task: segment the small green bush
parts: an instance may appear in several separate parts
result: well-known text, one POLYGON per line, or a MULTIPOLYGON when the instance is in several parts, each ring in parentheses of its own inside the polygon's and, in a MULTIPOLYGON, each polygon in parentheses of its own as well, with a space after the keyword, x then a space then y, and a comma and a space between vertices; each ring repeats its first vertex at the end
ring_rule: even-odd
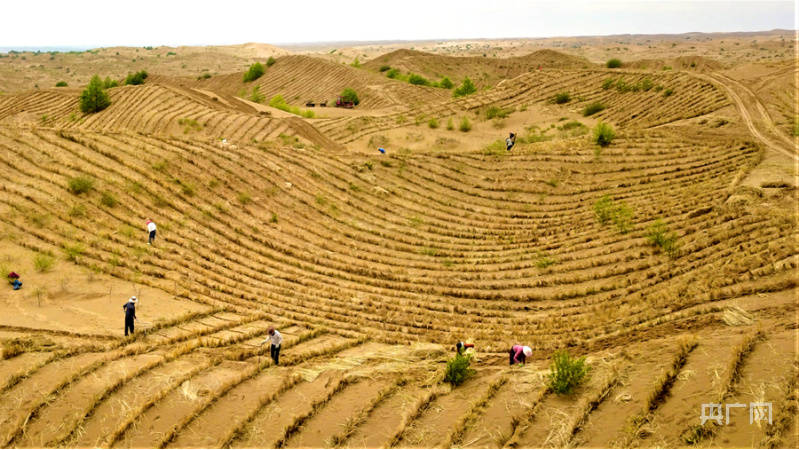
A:
POLYGON ((139 85, 143 84, 145 80, 148 76, 147 72, 143 70, 135 73, 129 73, 124 82, 125 85, 139 85))
POLYGON ((582 114, 585 116, 589 116, 599 112, 605 109, 605 107, 602 103, 598 102, 594 102, 589 104, 583 109, 583 110, 582 114))
POLYGON ((554 103, 559 104, 564 104, 569 102, 571 98, 568 92, 560 92, 555 95, 554 99, 554 103))
POLYGON ((668 97, 672 95, 674 92, 675 91, 671 88, 668 88, 663 91, 663 95, 664 97, 668 97))
POLYGON ((502 108, 495 106, 490 106, 485 113, 485 119, 490 120, 496 118, 507 118, 513 110, 511 109, 502 108))
POLYGON ((206 72, 196 78, 199 80, 203 80, 211 78, 212 76, 210 73, 206 72))
POLYGON ((623 234, 629 232, 632 227, 632 219, 634 214, 632 208, 622 201, 618 203, 614 202, 609 195, 605 195, 595 202, 593 207, 596 218, 600 224, 605 225, 612 221, 616 226, 619 231, 623 234))
POLYGON ((446 129, 451 131, 454 130, 454 122, 452 118, 449 118, 447 122, 446 129))
POLYGON ((391 69, 391 67, 387 65, 383 65, 379 67, 379 72, 385 72, 391 69))
POLYGON ((83 204, 77 203, 72 206, 68 212, 69 216, 72 217, 82 217, 86 215, 86 208, 83 204))
POLYGON ((340 95, 341 95, 343 101, 347 102, 351 102, 355 105, 359 105, 360 101, 358 96, 354 89, 350 88, 345 88, 340 95))
POLYGON ((395 79, 399 77, 400 75, 400 71, 397 69, 393 68, 389 70, 388 70, 386 74, 387 77, 391 79, 395 79))
POLYGON ((420 75, 412 73, 410 73, 408 78, 408 82, 415 85, 420 85, 427 86, 430 84, 429 80, 428 80, 420 75))
POLYGON ((118 201, 116 198, 112 193, 108 192, 104 192, 101 194, 101 198, 100 200, 101 204, 107 207, 111 208, 115 207, 118 203, 118 201))
POLYGON ((459 125, 459 130, 462 132, 467 132, 471 130, 472 128, 471 123, 467 117, 463 117, 460 122, 459 125))
POLYGON ((278 223, 278 216, 275 212, 271 213, 271 214, 269 222, 272 223, 278 223))
POLYGON ((453 82, 447 77, 445 76, 439 81, 438 86, 445 89, 452 89, 454 86, 453 82))
POLYGON ((249 100, 256 103, 261 103, 265 100, 265 96, 261 93, 260 92, 260 87, 256 85, 257 86, 254 86, 251 93, 249 97, 249 100))
POLYGON ((458 386, 462 384, 471 377, 476 374, 476 371, 470 367, 472 356, 469 354, 456 354, 453 358, 447 361, 447 363, 444 381, 451 383, 454 386, 458 386))
POLYGON ((48 255, 39 253, 34 257, 34 267, 37 272, 45 272, 49 271, 52 267, 54 263, 54 258, 48 255))
POLYGON ((116 87, 120 86, 117 80, 113 80, 109 77, 107 76, 103 82, 103 88, 108 89, 116 87))
POLYGON ((603 147, 610 145, 615 137, 615 132, 612 127, 608 124, 600 121, 596 125, 593 130, 594 136, 594 142, 599 145, 603 147))
POLYGON ((238 194, 237 198, 240 203, 244 205, 246 205, 252 202, 252 198, 250 194, 245 192, 242 192, 238 194))
POLYGON ((256 62, 250 66, 248 70, 244 73, 243 78, 243 82, 250 82, 255 80, 259 78, 263 75, 265 71, 264 66, 260 62, 256 62))
POLYGON ((434 118, 431 118, 428 122, 428 124, 429 128, 434 129, 438 128, 439 126, 439 124, 438 119, 434 118))
POLYGON ((677 233, 669 231, 667 226, 661 219, 657 219, 648 229, 647 238, 651 245, 658 247, 662 251, 673 257, 677 256, 679 249, 677 233))
POLYGON ((589 372, 590 368, 585 362, 585 357, 577 358, 572 358, 566 350, 555 352, 548 377, 550 390, 558 394, 569 394, 585 379, 589 372))
POLYGON ((613 214, 614 205, 613 201, 609 195, 604 195, 594 203, 593 207, 595 215, 599 223, 603 225, 607 224, 612 218, 613 214))
POLYGON ((611 58, 613 59, 608 60, 606 64, 607 69, 608 68, 620 68, 622 65, 622 61, 616 58, 611 58))
POLYGON ((65 256, 68 261, 77 262, 79 256, 83 254, 85 250, 83 246, 78 243, 70 245, 64 245, 63 249, 65 254, 65 256))
POLYGON ((55 84, 55 87, 67 87, 68 85, 66 81, 60 81, 55 84))
POLYGON ((98 75, 94 75, 86 88, 82 93, 80 97, 80 110, 85 113, 91 113, 98 112, 108 107, 111 103, 107 93, 105 92, 103 84, 98 75))
POLYGON ((607 90, 614 86, 615 81, 616 80, 612 78, 608 78, 604 80, 602 84, 602 89, 607 90))
POLYGON ((266 62, 266 66, 269 67, 270 67, 276 63, 276 59, 274 57, 270 56, 267 60, 266 62))
POLYGON ((470 79, 467 76, 463 81, 461 85, 453 91, 453 96, 455 98, 469 95, 477 91, 476 87, 470 79))
POLYGON ((87 176, 77 176, 68 180, 68 188, 69 192, 73 194, 78 195, 85 193, 89 191, 93 188, 94 180, 87 176))

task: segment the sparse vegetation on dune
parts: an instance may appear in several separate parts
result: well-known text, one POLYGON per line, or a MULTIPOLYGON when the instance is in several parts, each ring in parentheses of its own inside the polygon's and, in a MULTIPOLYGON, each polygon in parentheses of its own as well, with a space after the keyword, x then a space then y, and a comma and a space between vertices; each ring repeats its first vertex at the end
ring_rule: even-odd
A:
POLYGON ((243 78, 243 82, 251 82, 261 77, 265 72, 264 66, 261 63, 257 62, 250 66, 248 70, 244 73, 243 78))
MULTIPOLYGON (((9 53, 0 66, 22 67, 43 89, 0 95, 0 159, 7 168, 0 188, 1 272, 19 271, 24 288, 4 291, 0 359, 0 446, 11 448, 226 447, 644 447, 692 445, 786 445, 797 408, 792 314, 796 264, 793 190, 781 180, 760 181, 763 160, 790 138, 793 114, 782 105, 774 128, 759 111, 760 87, 749 93, 721 76, 737 76, 697 57, 639 62, 626 43, 608 44, 596 55, 579 39, 562 41, 599 62, 623 54, 623 70, 612 70, 555 51, 508 57, 490 41, 458 42, 472 56, 443 59, 448 43, 376 59, 372 47, 336 49, 320 58, 247 44, 240 59, 193 63, 193 50, 105 48, 79 54, 9 53), (773 423, 745 442, 730 428, 697 425, 699 402, 778 401, 773 423), (80 114, 74 95, 88 78, 83 61, 93 69, 120 79, 92 80, 93 92, 105 91, 146 64, 153 74, 143 85, 113 88, 114 105, 101 114, 80 114), (119 305, 132 294, 139 297, 135 335, 122 337, 119 305), (275 366, 263 341, 270 325, 284 335, 280 364, 275 366), (319 120, 301 120, 263 106, 269 93, 269 106, 297 115, 312 115, 297 106, 328 100, 319 120), (535 349, 523 367, 508 367, 508 348, 517 342, 535 349), (238 71, 268 54, 261 76, 244 85, 238 71), (452 356, 452 343, 468 339, 480 353, 452 356), (63 69, 48 79, 38 66, 52 56, 63 69), (158 239, 148 246, 144 219, 158 222, 158 239), (104 53, 126 64, 107 68, 98 62, 104 53), (511 131, 519 134, 513 151, 506 151, 504 139, 511 131), (333 109, 338 94, 359 108, 333 109), (762 146, 749 125, 771 140, 762 146), (47 89, 63 78, 69 86, 47 89)), ((699 44, 691 35, 674 52, 699 44)))
POLYGON ((93 113, 101 111, 108 107, 111 103, 107 93, 105 92, 105 88, 98 75, 94 75, 91 79, 87 88, 82 93, 80 97, 80 110, 85 113, 93 113))

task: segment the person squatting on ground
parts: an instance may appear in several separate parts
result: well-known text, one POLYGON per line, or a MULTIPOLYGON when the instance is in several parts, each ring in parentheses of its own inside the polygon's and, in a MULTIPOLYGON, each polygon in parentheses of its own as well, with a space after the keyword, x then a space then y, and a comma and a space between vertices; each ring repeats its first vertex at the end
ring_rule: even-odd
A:
POLYGON ((154 241, 156 237, 156 229, 157 231, 156 225, 152 220, 148 219, 147 220, 146 222, 147 230, 149 233, 148 245, 151 245, 154 241))
POLYGON ((511 132, 505 142, 506 142, 506 150, 510 152, 511 148, 515 145, 516 138, 516 134, 512 132, 511 132))
POLYGON ((282 341, 282 337, 280 333, 273 327, 269 327, 268 332, 268 337, 260 344, 262 345, 268 342, 271 342, 270 349, 270 355, 275 365, 279 365, 279 355, 281 347, 282 341))
POLYGON ((135 304, 137 300, 135 296, 133 296, 123 305, 123 309, 125 312, 125 336, 128 336, 128 331, 130 331, 131 336, 134 332, 134 320, 137 320, 135 310, 135 304))
POLYGON ((18 290, 22 287, 22 282, 20 281, 20 277, 18 273, 11 271, 7 276, 9 282, 12 286, 13 291, 14 290, 18 290))
POLYGON ((532 349, 528 346, 523 346, 516 344, 509 351, 509 365, 512 366, 515 364, 525 364, 527 357, 532 357, 532 349))
POLYGON ((461 341, 458 341, 455 346, 457 354, 462 354, 466 348, 474 348, 474 344, 472 343, 465 343, 461 341))

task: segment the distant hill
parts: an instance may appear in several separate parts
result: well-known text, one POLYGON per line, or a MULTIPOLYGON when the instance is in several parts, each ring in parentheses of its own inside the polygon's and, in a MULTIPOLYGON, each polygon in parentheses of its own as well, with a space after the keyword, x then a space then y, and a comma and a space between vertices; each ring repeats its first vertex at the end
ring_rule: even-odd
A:
POLYGON ((586 68, 594 65, 586 59, 547 49, 539 50, 523 56, 504 58, 482 57, 472 56, 466 57, 446 56, 405 49, 401 49, 386 54, 369 61, 362 66, 371 70, 379 71, 381 67, 387 66, 398 69, 404 73, 412 72, 433 80, 438 80, 445 76, 457 83, 468 77, 479 87, 492 86, 504 79, 514 78, 519 75, 539 68, 586 68))

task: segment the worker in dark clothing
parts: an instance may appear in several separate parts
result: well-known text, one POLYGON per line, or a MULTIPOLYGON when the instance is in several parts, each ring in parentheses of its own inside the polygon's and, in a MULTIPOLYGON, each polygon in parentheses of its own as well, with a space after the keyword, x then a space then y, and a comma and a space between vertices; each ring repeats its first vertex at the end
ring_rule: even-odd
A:
POLYGON ((128 336, 128 330, 132 335, 134 332, 134 320, 137 320, 135 310, 135 304, 137 300, 135 296, 133 296, 123 305, 123 309, 125 312, 125 336, 128 336))

